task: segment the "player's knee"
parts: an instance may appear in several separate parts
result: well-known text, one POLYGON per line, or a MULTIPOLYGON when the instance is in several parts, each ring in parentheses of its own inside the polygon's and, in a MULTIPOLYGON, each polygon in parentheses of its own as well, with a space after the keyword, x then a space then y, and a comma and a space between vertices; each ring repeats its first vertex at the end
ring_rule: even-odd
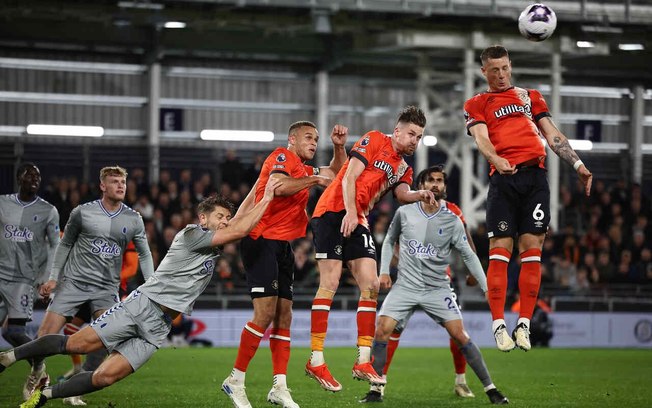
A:
POLYGON ((110 386, 116 382, 121 378, 115 373, 111 373, 110 370, 107 370, 100 367, 93 373, 92 384, 99 389, 100 388, 104 388, 110 386))
POLYGON ((10 325, 2 328, 2 336, 8 343, 12 345, 21 344, 20 340, 23 339, 26 333, 25 326, 23 325, 10 325))

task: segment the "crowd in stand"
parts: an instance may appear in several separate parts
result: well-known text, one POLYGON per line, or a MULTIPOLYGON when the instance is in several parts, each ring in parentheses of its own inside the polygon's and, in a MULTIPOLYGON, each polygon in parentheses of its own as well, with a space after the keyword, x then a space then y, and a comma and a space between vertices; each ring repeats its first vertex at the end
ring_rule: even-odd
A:
MULTIPOLYGON (((652 284, 652 209, 650 200, 637 185, 628 185, 621 180, 608 187, 604 182, 596 180, 591 197, 586 198, 579 183, 572 189, 562 185, 560 193, 560 230, 549 234, 544 244, 542 263, 542 284, 572 294, 587 294, 594 289, 617 283, 652 284)), ((149 185, 143 168, 129 169, 125 203, 139 212, 143 217, 155 265, 164 257, 176 233, 187 224, 195 222, 195 206, 204 197, 219 192, 238 204, 246 197, 258 175, 265 156, 257 156, 252 166, 244 166, 232 152, 228 152, 214 174, 209 171, 197 173, 186 168, 174 175, 168 170, 161 170, 158 184, 149 185)), ((50 177, 43 175, 49 182, 40 195, 58 208, 63 229, 72 209, 79 204, 99 198, 99 191, 96 183, 79 182, 75 177, 50 177)), ((228 244, 216 267, 215 282, 223 291, 230 292, 246 287, 243 267, 236 244, 228 244)), ((318 281, 311 231, 307 236, 294 242, 296 274, 296 287, 314 287, 318 281)), ((378 249, 381 245, 394 210, 393 200, 382 200, 370 216, 371 230, 378 249)), ((488 241, 483 223, 471 232, 481 260, 485 268, 488 263, 488 241)), ((518 251, 514 251, 509 270, 510 288, 517 288, 518 262, 518 251)), ((351 276, 344 274, 342 284, 355 286, 351 276)), ((314 206, 316 196, 309 201, 314 206)))

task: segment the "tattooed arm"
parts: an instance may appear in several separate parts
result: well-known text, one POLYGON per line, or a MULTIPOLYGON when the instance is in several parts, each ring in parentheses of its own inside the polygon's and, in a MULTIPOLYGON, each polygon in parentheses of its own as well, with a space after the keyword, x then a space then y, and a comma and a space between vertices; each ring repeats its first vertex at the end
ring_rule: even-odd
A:
POLYGON ((538 121, 539 128, 546 139, 551 149, 564 161, 573 166, 585 188, 586 195, 589 196, 592 182, 592 174, 582 162, 576 152, 574 151, 565 135, 558 129, 550 117, 544 117, 538 121))

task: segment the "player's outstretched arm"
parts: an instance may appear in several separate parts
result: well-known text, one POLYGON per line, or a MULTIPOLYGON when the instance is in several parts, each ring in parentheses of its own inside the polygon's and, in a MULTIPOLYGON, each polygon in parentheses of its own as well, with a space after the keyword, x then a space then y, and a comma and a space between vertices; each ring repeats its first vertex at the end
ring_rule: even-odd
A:
POLYGON ((217 230, 214 234, 211 243, 212 246, 219 246, 245 237, 261 219, 270 202, 274 199, 275 191, 281 184, 281 180, 270 178, 266 186, 265 192, 261 200, 249 211, 245 213, 238 213, 234 218, 230 220, 226 227, 217 230))
POLYGON ((40 295, 46 298, 54 291, 66 261, 81 231, 82 222, 81 221, 81 212, 80 205, 72 210, 64 231, 64 234, 56 248, 53 257, 52 266, 50 271, 49 280, 39 288, 40 295))
POLYGON ((319 185, 326 187, 332 182, 332 178, 322 175, 314 175, 297 178, 292 177, 282 173, 275 173, 270 175, 270 179, 278 180, 282 182, 275 192, 276 196, 289 196, 307 188, 310 188, 314 186, 319 185))
POLYGON ((473 137, 480 151, 490 163, 494 165, 499 174, 513 174, 517 171, 516 166, 509 163, 509 161, 498 155, 493 144, 490 142, 487 125, 483 123, 479 123, 469 128, 469 131, 473 137))
POLYGON ((469 270, 471 274, 477 281, 483 292, 487 292, 487 283, 483 268, 477 255, 471 248, 466 237, 465 229, 460 219, 459 225, 456 225, 454 232, 453 246, 459 251, 464 263, 469 270))
POLYGON ((399 203, 404 204, 408 204, 420 201, 431 205, 435 203, 435 199, 434 195, 431 191, 427 190, 411 190, 407 183, 402 183, 394 188, 394 194, 399 203))
POLYGON ((239 216, 237 214, 245 213, 249 212, 255 204, 255 194, 256 190, 259 180, 257 179, 251 188, 249 192, 238 208, 238 209, 234 218, 239 216))
POLYGON ((352 156, 342 180, 342 187, 343 199, 346 212, 343 218, 340 231, 344 237, 349 237, 358 224, 358 218, 356 200, 356 180, 362 173, 366 166, 359 158, 352 156))
POLYGON ((588 170, 570 144, 567 138, 556 126, 550 117, 545 117, 538 121, 539 128, 546 139, 551 149, 564 161, 574 167, 581 181, 585 187, 585 194, 589 197, 592 183, 592 173, 588 170))
POLYGON ((329 166, 320 167, 320 175, 333 179, 334 179, 337 174, 346 161, 347 157, 345 146, 348 134, 348 127, 336 123, 331 133, 331 139, 333 146, 333 157, 329 165, 329 166))

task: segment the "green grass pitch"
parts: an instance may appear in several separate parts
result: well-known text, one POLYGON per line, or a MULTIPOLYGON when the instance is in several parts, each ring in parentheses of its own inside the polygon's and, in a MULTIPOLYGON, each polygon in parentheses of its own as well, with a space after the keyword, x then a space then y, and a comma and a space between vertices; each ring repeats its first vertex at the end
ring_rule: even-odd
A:
MULTIPOLYGON (((485 348, 483 353, 494 382, 510 400, 510 405, 524 407, 652 407, 652 350, 596 349, 534 349, 527 353, 517 350, 507 353, 485 348)), ((85 397, 89 407, 116 408, 141 407, 231 407, 230 401, 219 389, 222 381, 230 372, 236 353, 234 348, 160 349, 146 365, 137 372, 111 387, 85 397)), ((429 349, 399 348, 389 374, 384 403, 371 406, 402 407, 475 407, 488 406, 489 402, 473 373, 467 366, 467 381, 476 395, 475 399, 461 399, 453 394, 454 370, 449 350, 440 348, 429 349)), ((326 357, 333 374, 343 385, 343 391, 336 393, 324 392, 315 382, 304 375, 303 367, 310 353, 306 348, 293 350, 289 368, 288 381, 295 400, 302 408, 319 407, 361 407, 357 400, 367 392, 369 386, 351 378, 350 371, 355 354, 355 348, 326 348, 326 357)), ((271 406, 265 400, 271 384, 271 362, 269 348, 261 347, 249 368, 247 376, 247 392, 253 407, 271 406)), ((20 362, 0 374, 0 407, 14 407, 20 404, 21 386, 29 370, 26 362, 20 362)), ((47 359, 48 371, 53 378, 68 370, 70 362, 67 355, 47 359)), ((63 407, 61 400, 52 400, 46 406, 63 407)))

